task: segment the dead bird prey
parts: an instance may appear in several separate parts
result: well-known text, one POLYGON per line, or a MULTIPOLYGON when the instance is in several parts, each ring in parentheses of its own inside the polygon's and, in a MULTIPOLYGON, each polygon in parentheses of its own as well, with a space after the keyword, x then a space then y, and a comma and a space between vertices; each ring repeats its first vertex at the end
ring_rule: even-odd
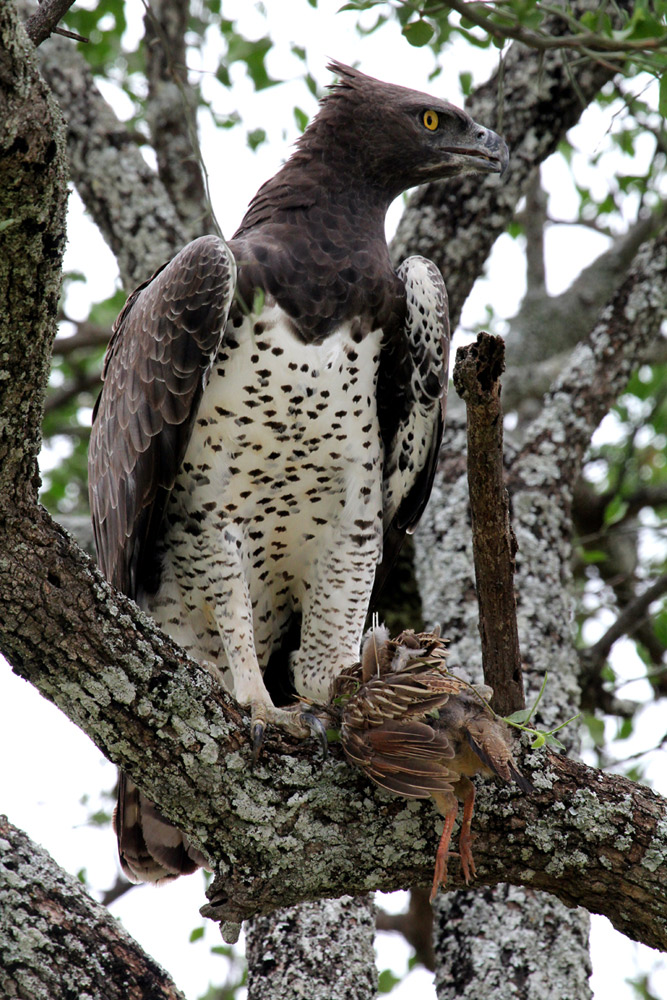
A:
POLYGON ((369 631, 363 647, 361 663, 336 679, 335 695, 342 700, 341 743, 349 761, 358 766, 380 787, 408 798, 433 798, 445 821, 436 856, 431 902, 447 878, 447 856, 460 801, 464 804, 459 844, 461 864, 466 884, 476 872, 471 846, 471 825, 476 790, 469 778, 478 773, 497 776, 506 783, 513 781, 527 794, 534 788, 520 772, 512 756, 510 730, 485 704, 493 694, 489 687, 472 685, 444 671, 447 644, 436 634, 405 631, 392 641, 381 625, 369 631))

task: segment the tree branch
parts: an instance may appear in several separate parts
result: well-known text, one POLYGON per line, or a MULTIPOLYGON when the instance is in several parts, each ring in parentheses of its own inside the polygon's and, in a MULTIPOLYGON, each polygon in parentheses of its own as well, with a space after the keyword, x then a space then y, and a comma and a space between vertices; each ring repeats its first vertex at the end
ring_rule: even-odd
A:
POLYGON ((540 414, 528 430, 522 456, 515 466, 512 477, 531 476, 535 461, 546 461, 553 470, 553 477, 563 480, 570 495, 581 468, 581 461, 593 432, 654 340, 659 336, 662 320, 667 310, 667 226, 663 225, 659 234, 640 248, 624 281, 603 310, 589 337, 574 350, 567 369, 559 376, 546 397, 540 414))
POLYGON ((103 997, 108 1000, 184 1000, 184 996, 160 967, 146 955, 105 908, 91 897, 78 880, 60 869, 44 850, 0 815, 0 994, 5 997, 25 997, 61 1000, 77 996, 103 997))
MULTIPOLYGON (((0 590, 9 613, 2 616, 0 645, 17 670, 91 736, 108 758, 123 767, 178 825, 216 861, 217 878, 212 885, 206 915, 231 922, 308 899, 427 883, 431 877, 438 822, 430 806, 387 797, 344 764, 337 746, 324 766, 314 762, 318 753, 309 743, 295 746, 277 735, 270 739, 262 762, 251 771, 247 720, 204 668, 187 658, 132 602, 114 592, 43 511, 12 512, 5 500, 0 518, 5 539, 23 539, 13 552, 0 550, 0 590)), ((480 884, 507 881, 547 890, 609 916, 618 928, 654 946, 667 946, 667 886, 656 893, 653 863, 667 854, 667 804, 646 789, 622 778, 606 776, 568 760, 532 756, 526 765, 540 791, 537 797, 513 799, 511 793, 488 785, 479 791, 476 856, 480 884), (621 849, 619 836, 627 836, 629 801, 636 830, 621 849), (503 804, 512 798, 510 814, 503 804)), ((450 885, 460 887, 462 879, 454 867, 450 885)))
POLYGON ((504 368, 504 345, 502 338, 480 333, 475 344, 458 350, 453 376, 456 391, 466 404, 468 471, 472 524, 474 562, 479 606, 479 621, 485 682, 493 688, 493 707, 502 716, 525 706, 514 590, 514 575, 516 540, 510 524, 508 497, 504 482, 503 457, 503 418, 500 397, 500 376, 504 368))
POLYGON ((60 318, 66 322, 75 324, 76 332, 71 336, 57 336, 53 345, 53 354, 63 357, 67 357, 78 350, 87 350, 91 348, 106 347, 111 335, 111 328, 99 326, 88 321, 77 322, 62 314, 60 318))
MULTIPOLYGON (((650 52, 664 47, 667 43, 667 34, 657 38, 637 39, 618 39, 582 30, 570 35, 553 35, 548 32, 537 32, 527 29, 520 24, 497 23, 479 12, 489 8, 489 3, 482 3, 477 0, 448 0, 447 6, 469 21, 486 31, 491 37, 501 42, 512 39, 540 52, 563 49, 573 49, 591 55, 595 53, 621 53, 627 58, 631 52, 650 52)), ((434 8, 426 8, 424 14, 432 13, 434 8)))
POLYGON ((582 659, 586 661, 587 669, 593 671, 599 670, 605 661, 614 643, 621 637, 632 634, 645 617, 651 604, 667 593, 667 575, 663 575, 630 603, 624 607, 613 624, 601 638, 592 646, 581 652, 582 659))
POLYGON ((347 896, 337 899, 326 899, 282 910, 268 916, 257 916, 246 925, 246 950, 248 961, 248 1000, 292 1000, 299 996, 314 1000, 374 1000, 377 996, 377 974, 373 945, 375 930, 375 907, 372 896, 367 895, 357 898, 347 896), (312 947, 315 941, 326 942, 327 954, 336 956, 336 963, 326 961, 320 949, 312 947))
POLYGON ((509 320, 510 330, 507 339, 507 361, 512 379, 504 379, 503 394, 506 407, 514 407, 529 394, 540 399, 545 392, 543 374, 555 376, 567 361, 571 349, 590 332, 600 311, 626 276, 640 246, 661 230, 667 218, 667 203, 660 211, 639 219, 603 253, 579 274, 566 291, 554 297, 529 284, 527 293, 516 316, 509 320), (554 368, 554 355, 558 358, 559 368, 554 368), (544 337, 545 328, 549 330, 549 338, 544 337))
POLYGON ((25 30, 36 48, 56 30, 57 25, 76 0, 41 0, 38 7, 25 23, 25 30))
POLYGON ((171 201, 161 182, 145 161, 133 138, 100 93, 89 68, 81 56, 60 40, 52 37, 39 51, 43 75, 61 105, 68 124, 67 145, 72 178, 88 210, 117 259, 124 287, 129 291, 175 254, 186 242, 185 233, 171 201))
POLYGON ((33 46, 20 23, 14 3, 0 5, 0 50, 3 54, 0 95, 0 218, 4 224, 0 237, 0 287, 3 296, 0 323, 0 492, 35 493, 37 486, 37 458, 41 442, 40 428, 51 343, 55 334, 55 319, 61 281, 61 261, 65 243, 66 165, 63 119, 40 75, 33 46))
POLYGON ((183 226, 186 239, 190 240, 205 233, 217 232, 203 176, 196 121, 197 93, 189 84, 187 75, 185 37, 190 11, 190 0, 151 0, 146 5, 144 20, 146 65, 149 90, 147 117, 157 158, 159 176, 170 196, 183 226))

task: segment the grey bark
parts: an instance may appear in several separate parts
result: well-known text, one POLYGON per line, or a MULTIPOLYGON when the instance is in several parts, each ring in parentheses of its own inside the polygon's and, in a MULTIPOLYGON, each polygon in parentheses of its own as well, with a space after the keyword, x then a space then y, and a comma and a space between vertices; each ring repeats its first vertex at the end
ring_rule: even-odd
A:
POLYGON ((344 896, 338 899, 325 899, 279 910, 267 916, 258 916, 247 922, 246 931, 246 951, 248 962, 248 1000, 293 1000, 297 997, 305 997, 309 1000, 373 1000, 377 993, 377 977, 373 945, 375 929, 375 907, 371 895, 356 897, 344 896))
POLYGON ((655 214, 638 220, 603 253, 584 270, 566 291, 557 296, 549 296, 543 288, 529 287, 518 314, 508 321, 507 354, 508 372, 503 384, 503 401, 508 409, 521 406, 527 416, 526 401, 531 400, 536 413, 546 392, 567 363, 572 348, 588 334, 599 312, 628 273, 639 247, 663 227, 667 208, 655 214), (543 335, 546 329, 549 333, 548 338, 543 335))
POLYGON ((0 361, 4 376, 0 382, 0 487, 32 492, 37 488, 37 458, 41 441, 40 427, 51 342, 55 334, 55 319, 61 280, 61 263, 65 240, 66 174, 62 115, 37 70, 33 46, 18 21, 13 4, 0 6, 0 118, 0 223, 0 361))
POLYGON ((199 158, 196 115, 198 99, 198 88, 189 84, 187 76, 185 36, 190 14, 190 0, 152 0, 144 16, 145 35, 144 46, 149 93, 147 116, 158 164, 158 174, 168 193, 181 221, 187 241, 216 230, 207 196, 199 158))
POLYGON ((0 995, 7 1000, 67 1000, 74 998, 104 998, 108 1000, 186 1000, 166 973, 146 955, 103 906, 93 899, 78 880, 60 869, 44 850, 11 825, 4 816, 0 816, 0 995))

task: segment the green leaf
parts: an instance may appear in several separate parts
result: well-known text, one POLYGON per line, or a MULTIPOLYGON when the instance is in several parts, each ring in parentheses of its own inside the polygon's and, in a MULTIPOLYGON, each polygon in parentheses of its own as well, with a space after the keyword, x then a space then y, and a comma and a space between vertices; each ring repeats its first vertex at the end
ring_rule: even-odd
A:
POLYGON ((462 92, 464 96, 468 96, 471 92, 472 88, 472 74, 469 72, 460 72, 459 75, 459 81, 462 92))
POLYGON ((378 992, 381 994, 389 994, 401 980, 399 976, 398 978, 390 969, 386 969, 379 973, 378 980, 378 992))
POLYGON ((254 152, 267 138, 267 132, 262 128, 258 128, 248 132, 246 138, 247 144, 254 152))
POLYGON ((294 117, 298 128, 303 133, 308 125, 309 119, 308 115, 299 107, 295 106, 293 110, 294 117))
POLYGON ((512 723, 523 724, 527 722, 532 712, 532 708, 524 708, 516 711, 510 715, 505 717, 505 720, 512 723))
POLYGON ((562 750, 566 750, 564 744, 551 734, 545 734, 545 741, 546 745, 556 749, 562 750))
POLYGON ((535 738, 531 744, 531 749, 539 749, 544 745, 547 740, 547 736, 543 733, 539 733, 535 738))
POLYGON ((87 824, 96 827, 103 827, 109 825, 111 822, 112 816, 108 811, 101 809, 88 816, 87 824))
POLYGON ((667 71, 661 75, 659 83, 659 112, 662 118, 667 118, 667 71))
POLYGON ((434 28, 424 20, 421 19, 417 21, 409 23, 402 29, 402 33, 408 42, 415 47, 422 47, 429 43, 434 34, 434 28))
POLYGON ((203 926, 193 928, 189 936, 189 942, 193 943, 203 938, 204 936, 205 930, 203 926))
POLYGON ((586 715, 584 721, 596 746, 602 746, 604 742, 604 721, 592 715, 586 715))

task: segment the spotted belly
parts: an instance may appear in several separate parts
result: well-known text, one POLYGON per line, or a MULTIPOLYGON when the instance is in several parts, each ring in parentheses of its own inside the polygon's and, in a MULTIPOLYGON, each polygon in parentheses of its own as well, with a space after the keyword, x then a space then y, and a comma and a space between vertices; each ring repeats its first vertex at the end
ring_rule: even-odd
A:
POLYGON ((342 328, 320 345, 304 345, 295 339, 279 308, 274 306, 228 330, 204 394, 187 452, 167 506, 164 533, 160 542, 161 578, 160 588, 144 602, 163 627, 194 656, 213 665, 231 691, 243 699, 244 667, 251 646, 262 671, 296 610, 302 614, 301 644, 291 663, 298 692, 319 701, 326 699, 331 679, 356 656, 382 543, 382 450, 375 395, 381 333, 377 330, 356 341, 349 328, 342 328))

